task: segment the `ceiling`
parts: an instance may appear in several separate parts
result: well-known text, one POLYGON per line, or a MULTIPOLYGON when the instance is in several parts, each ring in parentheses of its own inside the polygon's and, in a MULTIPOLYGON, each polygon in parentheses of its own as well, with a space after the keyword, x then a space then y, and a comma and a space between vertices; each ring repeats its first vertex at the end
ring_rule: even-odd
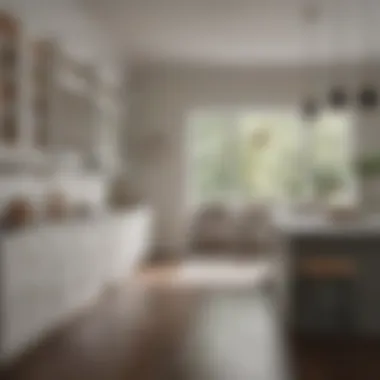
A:
POLYGON ((134 62, 183 62, 187 63, 249 65, 258 64, 295 64, 313 62, 352 61, 380 57, 380 43, 377 39, 380 30, 380 2, 376 0, 106 0, 78 0, 85 11, 97 20, 112 41, 117 52, 134 62))

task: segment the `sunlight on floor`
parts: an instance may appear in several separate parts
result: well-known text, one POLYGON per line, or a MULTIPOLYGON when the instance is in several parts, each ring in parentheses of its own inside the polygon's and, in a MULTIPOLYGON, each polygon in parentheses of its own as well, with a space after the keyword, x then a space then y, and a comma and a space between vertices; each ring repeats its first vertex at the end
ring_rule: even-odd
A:
POLYGON ((143 279, 152 284, 157 285, 167 285, 199 287, 217 287, 224 286, 233 287, 258 285, 271 278, 274 274, 273 266, 266 260, 255 260, 239 262, 235 260, 219 259, 200 259, 175 265, 152 268, 143 273, 143 279))
POLYGON ((236 285, 252 285, 260 283, 271 275, 271 266, 266 261, 254 261, 250 263, 240 263, 224 261, 209 260, 205 261, 193 262, 179 268, 177 277, 180 282, 191 285, 227 285, 231 286, 236 285))

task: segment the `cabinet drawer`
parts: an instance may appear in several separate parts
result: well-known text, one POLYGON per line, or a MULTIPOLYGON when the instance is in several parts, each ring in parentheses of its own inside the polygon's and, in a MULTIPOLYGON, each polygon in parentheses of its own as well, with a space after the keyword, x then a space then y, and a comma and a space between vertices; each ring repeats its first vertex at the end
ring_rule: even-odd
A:
POLYGON ((358 270, 356 260, 350 256, 314 255, 309 255, 306 257, 300 257, 298 264, 298 274, 307 277, 320 278, 343 277, 353 277, 357 275, 358 270))
POLYGON ((360 273, 360 264, 356 258, 351 255, 343 254, 318 254, 306 254, 297 256, 296 269, 295 293, 296 301, 295 309, 297 327, 304 332, 311 333, 345 333, 343 334, 355 333, 357 326, 356 313, 358 300, 357 299, 357 283, 360 273))

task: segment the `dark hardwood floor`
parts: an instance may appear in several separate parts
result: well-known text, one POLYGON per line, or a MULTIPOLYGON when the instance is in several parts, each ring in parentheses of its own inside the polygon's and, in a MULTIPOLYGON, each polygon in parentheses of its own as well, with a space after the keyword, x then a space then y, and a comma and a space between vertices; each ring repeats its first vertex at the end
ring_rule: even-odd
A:
POLYGON ((280 319, 276 312, 270 292, 256 281, 240 283, 238 287, 230 285, 209 287, 178 286, 173 273, 179 269, 174 267, 159 272, 153 271, 121 290, 104 296, 98 303, 41 342, 9 365, 3 372, 3 379, 16 380, 83 380, 87 379, 126 380, 282 380, 349 380, 380 379, 380 344, 376 342, 366 344, 350 341, 313 340, 303 338, 285 339, 282 333, 280 319))
POLYGON ((380 341, 377 339, 340 337, 342 338, 300 337, 293 337, 292 342, 293 355, 293 360, 296 365, 296 380, 357 380, 366 379, 370 380, 380 379, 380 341))

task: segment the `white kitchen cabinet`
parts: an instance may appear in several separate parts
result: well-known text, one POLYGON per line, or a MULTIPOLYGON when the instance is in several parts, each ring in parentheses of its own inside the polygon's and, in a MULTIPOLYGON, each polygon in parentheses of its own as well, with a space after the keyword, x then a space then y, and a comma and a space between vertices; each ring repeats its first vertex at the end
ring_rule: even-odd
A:
POLYGON ((3 236, 0 244, 2 265, 3 291, 1 309, 5 311, 4 316, 1 321, 1 358, 5 360, 24 349, 30 341, 37 339, 40 335, 56 326, 72 313, 95 299, 100 294, 103 287, 123 283, 139 262, 143 260, 148 248, 152 219, 150 209, 142 207, 112 215, 105 215, 91 220, 62 223, 58 225, 41 226, 21 232, 17 232, 3 236))
POLYGON ((0 101, 0 150, 4 150, 6 155, 10 151, 32 155, 34 152, 75 154, 81 157, 91 166, 106 171, 115 170, 119 161, 118 136, 122 103, 120 86, 108 83, 102 76, 103 66, 90 61, 84 62, 69 54, 59 35, 50 34, 47 38, 37 36, 30 25, 28 14, 23 12, 15 5, 6 7, 11 11, 4 11, 0 5, 0 89, 2 95, 0 101))

